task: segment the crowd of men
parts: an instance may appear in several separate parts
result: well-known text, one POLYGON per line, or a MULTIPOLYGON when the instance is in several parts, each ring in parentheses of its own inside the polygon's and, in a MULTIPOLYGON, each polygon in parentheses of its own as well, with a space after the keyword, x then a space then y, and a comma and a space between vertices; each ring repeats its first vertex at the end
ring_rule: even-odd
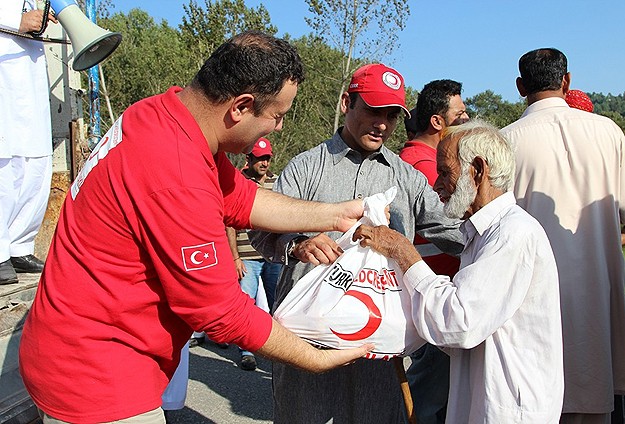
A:
POLYGON ((416 329, 428 344, 414 355, 408 374, 419 423, 610 423, 616 395, 625 394, 625 269, 619 236, 624 197, 625 135, 610 119, 568 106, 565 100, 571 79, 565 54, 551 47, 531 51, 520 57, 517 87, 529 106, 520 120, 501 130, 467 116, 457 81, 439 80, 426 84, 412 113, 406 105, 403 75, 384 64, 368 64, 355 71, 340 104, 345 123, 331 137, 289 161, 270 191, 258 186, 253 152, 268 153, 256 143, 273 131, 279 131, 305 74, 298 52, 286 41, 252 30, 235 36, 214 51, 187 87, 176 87, 131 106, 119 117, 85 165, 67 197, 20 344, 20 368, 24 382, 45 423, 84 422, 165 423, 161 396, 179 363, 181 351, 195 329, 217 342, 240 345, 243 358, 257 353, 275 361, 273 377, 275 423, 401 423, 409 420, 393 363, 362 358, 373 346, 344 350, 317 349, 295 335, 253 304, 258 278, 242 291, 240 284, 252 264, 236 264, 241 255, 226 230, 255 229, 245 234, 265 262, 283 266, 271 302, 278 305, 302 276, 315 265, 332 263, 342 253, 334 240, 363 214, 362 199, 396 185, 399 190, 390 208, 389 227, 360 227, 354 238, 396 260, 413 299, 412 314, 416 329), (405 116, 406 129, 415 128, 400 157, 383 145, 405 116), (225 153, 252 154, 247 174, 234 168, 225 153))

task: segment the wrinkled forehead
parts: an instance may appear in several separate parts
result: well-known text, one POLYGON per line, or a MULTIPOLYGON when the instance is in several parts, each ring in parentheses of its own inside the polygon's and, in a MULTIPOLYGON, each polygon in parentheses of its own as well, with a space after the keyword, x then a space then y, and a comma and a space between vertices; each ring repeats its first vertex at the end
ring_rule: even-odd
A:
POLYGON ((459 137, 455 135, 448 135, 441 140, 437 148, 437 162, 441 162, 452 163, 458 161, 458 145, 459 137))

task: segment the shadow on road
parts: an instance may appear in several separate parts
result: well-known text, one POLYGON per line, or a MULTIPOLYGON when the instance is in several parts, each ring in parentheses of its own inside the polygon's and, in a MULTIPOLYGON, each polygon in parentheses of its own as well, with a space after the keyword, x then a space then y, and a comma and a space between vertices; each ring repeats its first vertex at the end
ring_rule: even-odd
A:
POLYGON ((204 424, 272 422, 273 416, 271 377, 271 362, 257 356, 258 368, 254 371, 245 371, 238 367, 240 356, 237 346, 231 345, 226 349, 221 348, 208 340, 207 343, 190 349, 189 374, 189 388, 185 409, 169 412, 169 422, 173 424, 204 424))

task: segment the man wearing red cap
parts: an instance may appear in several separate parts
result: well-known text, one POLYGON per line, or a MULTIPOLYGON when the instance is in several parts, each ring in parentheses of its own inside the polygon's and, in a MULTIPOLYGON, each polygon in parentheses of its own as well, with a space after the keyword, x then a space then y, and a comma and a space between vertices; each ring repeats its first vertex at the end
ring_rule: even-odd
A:
MULTIPOLYGON (((251 246, 246 229, 238 230, 227 226, 227 232, 231 250, 234 258, 240 284, 243 292, 249 295, 252 299, 256 299, 261 277, 267 298, 267 304, 271 310, 273 304, 277 282, 282 265, 278 263, 274 263, 267 261, 251 246)), ((246 155, 248 165, 241 171, 245 177, 255 182, 260 187, 271 190, 276 179, 275 175, 268 169, 273 155, 270 141, 264 137, 260 137, 250 153, 246 155)), ((252 353, 246 350, 240 349, 241 357, 240 368, 244 370, 256 370, 256 360, 252 353)))
MULTIPOLYGON (((365 197, 382 192, 395 185, 399 190, 390 210, 390 226, 412 239, 416 233, 436 244, 441 250, 458 255, 462 249, 461 235, 458 230, 459 223, 444 216, 441 203, 424 176, 383 145, 395 129, 403 111, 407 113, 403 78, 397 71, 382 64, 371 64, 359 68, 353 75, 347 92, 342 94, 341 109, 344 115, 344 125, 330 139, 292 159, 282 172, 275 185, 275 190, 296 198, 321 201, 337 201, 365 197)), ((393 363, 384 361, 372 360, 357 360, 352 364, 321 375, 312 375, 291 367, 275 364, 273 369, 274 409, 275 424, 360 423, 400 423, 405 421, 403 402, 393 363)), ((317 264, 333 262, 341 253, 334 241, 340 234, 336 232, 322 233, 276 234, 252 231, 250 235, 254 247, 272 261, 286 263, 277 285, 276 304, 280 303, 299 279, 317 264)))

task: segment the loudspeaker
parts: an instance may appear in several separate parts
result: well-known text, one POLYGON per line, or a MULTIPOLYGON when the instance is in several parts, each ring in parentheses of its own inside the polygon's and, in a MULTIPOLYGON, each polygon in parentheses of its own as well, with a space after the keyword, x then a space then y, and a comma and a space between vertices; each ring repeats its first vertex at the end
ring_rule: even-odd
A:
POLYGON ((122 39, 121 33, 114 33, 101 28, 89 20, 82 12, 73 0, 51 0, 50 4, 55 13, 57 18, 69 36, 74 53, 73 69, 77 71, 81 71, 96 65, 108 57, 118 46, 122 39))

